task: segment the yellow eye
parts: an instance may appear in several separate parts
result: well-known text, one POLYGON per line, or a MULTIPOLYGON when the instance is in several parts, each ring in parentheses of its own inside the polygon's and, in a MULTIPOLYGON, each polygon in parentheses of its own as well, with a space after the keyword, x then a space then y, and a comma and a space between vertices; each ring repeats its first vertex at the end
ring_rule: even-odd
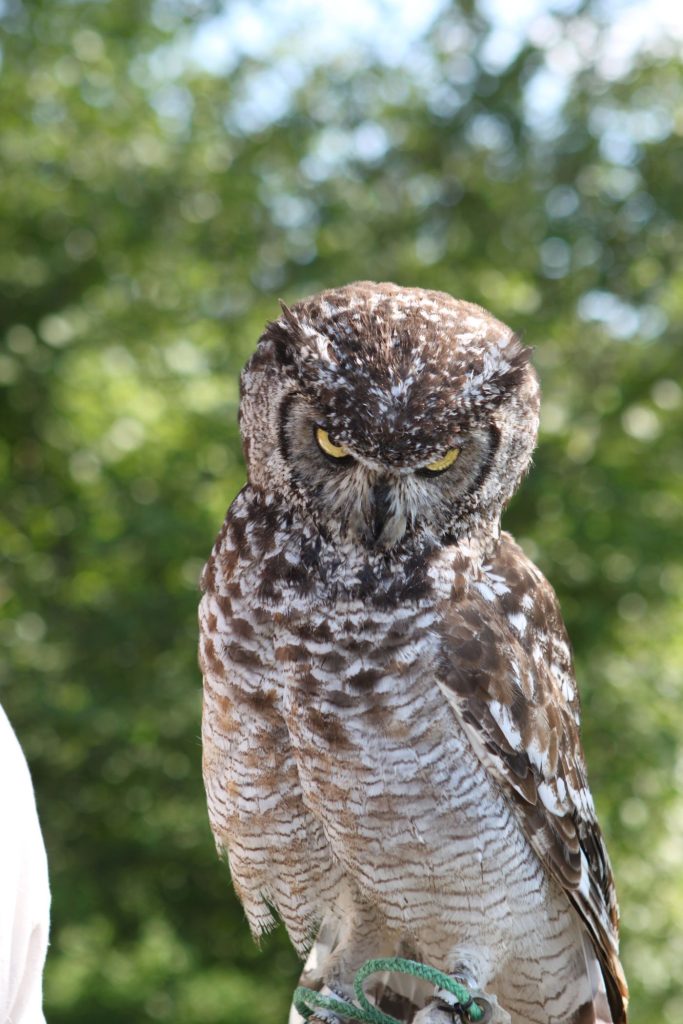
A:
POLYGON ((435 473, 441 472, 449 468, 456 460, 460 452, 456 447, 448 451, 443 457, 429 464, 427 464, 425 468, 429 471, 435 473))
POLYGON ((332 442, 327 431, 318 426, 315 431, 315 437, 319 446, 324 453, 333 458, 339 459, 347 457, 350 454, 348 449, 344 446, 337 445, 332 442))

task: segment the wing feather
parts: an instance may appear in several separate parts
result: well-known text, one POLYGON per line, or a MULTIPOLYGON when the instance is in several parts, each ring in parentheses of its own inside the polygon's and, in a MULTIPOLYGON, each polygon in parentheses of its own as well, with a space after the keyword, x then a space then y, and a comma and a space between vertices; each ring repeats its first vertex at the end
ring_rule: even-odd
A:
POLYGON ((494 559, 482 568, 481 579, 455 592, 445 610, 443 630, 443 660, 439 683, 481 761, 507 792, 534 850, 567 895, 585 923, 602 970, 614 1024, 625 1023, 628 991, 618 955, 618 910, 611 867, 590 794, 579 734, 579 703, 569 644, 555 594, 546 580, 507 534, 503 534, 494 559))

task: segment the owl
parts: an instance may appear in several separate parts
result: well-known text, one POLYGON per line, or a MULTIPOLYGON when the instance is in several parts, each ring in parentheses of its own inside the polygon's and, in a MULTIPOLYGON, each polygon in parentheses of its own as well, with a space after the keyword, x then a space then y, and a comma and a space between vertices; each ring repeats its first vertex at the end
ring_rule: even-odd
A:
MULTIPOLYGON (((483 308, 440 292, 360 281, 302 300, 268 325, 241 376, 240 423, 249 481, 231 506, 202 576, 200 662, 204 678, 203 769, 211 826, 255 937, 281 918, 297 951, 307 959, 301 982, 333 997, 349 998, 355 971, 369 958, 401 955, 432 965, 466 984, 492 1019, 523 1024, 625 1023, 628 989, 618 957, 618 912, 610 864, 593 806, 579 736, 579 704, 569 644, 554 591, 509 534, 501 531, 501 514, 530 465, 538 424, 539 386, 526 349, 512 331, 483 308)), ((407 1023, 455 1020, 444 993, 390 974, 372 991, 377 1004, 407 1023)), ((312 1020, 336 1020, 328 1010, 312 1020)))

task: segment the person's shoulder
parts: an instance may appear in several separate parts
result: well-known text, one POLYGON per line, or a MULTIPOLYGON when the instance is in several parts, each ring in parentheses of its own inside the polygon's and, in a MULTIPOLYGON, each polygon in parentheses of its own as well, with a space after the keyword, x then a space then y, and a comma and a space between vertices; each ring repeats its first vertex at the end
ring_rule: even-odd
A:
POLYGON ((28 764, 19 740, 2 705, 0 705, 0 805, 3 821, 7 821, 6 815, 14 812, 15 816, 25 817, 27 813, 35 814, 35 800, 33 786, 28 764))

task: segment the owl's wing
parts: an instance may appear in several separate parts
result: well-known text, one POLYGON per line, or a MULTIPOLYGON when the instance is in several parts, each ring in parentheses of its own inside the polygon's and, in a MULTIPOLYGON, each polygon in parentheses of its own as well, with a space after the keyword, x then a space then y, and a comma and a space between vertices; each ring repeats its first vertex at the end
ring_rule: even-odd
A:
POLYGON ((503 534, 494 563, 485 567, 479 580, 454 596, 443 612, 443 659, 439 683, 481 761, 508 794, 536 854, 569 897, 587 927, 600 962, 615 1024, 626 1021, 627 987, 618 956, 618 911, 611 867, 591 798, 579 734, 579 705, 570 649, 555 594, 549 584, 508 535, 503 534))

